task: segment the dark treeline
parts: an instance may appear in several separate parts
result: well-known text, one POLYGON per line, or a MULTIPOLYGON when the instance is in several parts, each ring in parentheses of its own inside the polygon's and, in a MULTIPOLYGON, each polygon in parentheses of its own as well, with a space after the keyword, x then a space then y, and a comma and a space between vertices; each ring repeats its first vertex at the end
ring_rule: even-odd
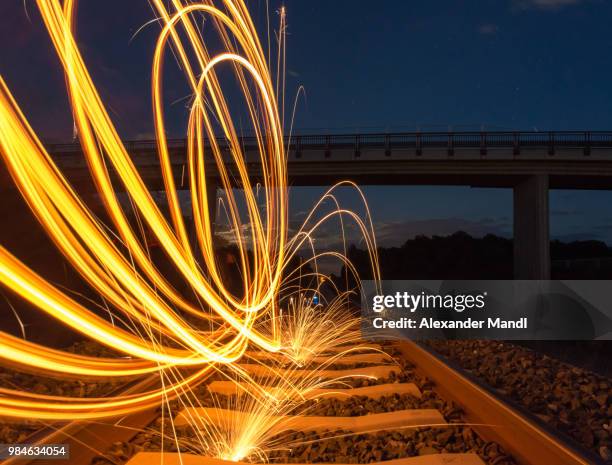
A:
MULTIPOLYGON (((481 238, 475 238, 464 232, 460 231, 448 236, 419 236, 408 240, 400 247, 378 248, 381 274, 383 279, 513 279, 513 241, 509 239, 493 235, 487 235, 481 238)), ((552 279, 612 279, 612 249, 603 242, 594 240, 566 242, 555 240, 551 242, 552 279)), ((347 255, 363 279, 370 279, 372 275, 368 252, 351 245, 347 255)), ((344 282, 346 272, 344 268, 338 278, 338 282, 344 282)))

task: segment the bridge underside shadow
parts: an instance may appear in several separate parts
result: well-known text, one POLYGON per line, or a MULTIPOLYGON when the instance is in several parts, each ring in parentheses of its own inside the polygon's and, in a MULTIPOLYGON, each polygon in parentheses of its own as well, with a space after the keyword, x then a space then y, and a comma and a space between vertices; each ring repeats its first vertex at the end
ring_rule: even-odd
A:
MULTIPOLYGON (((514 274, 517 279, 548 279, 550 274, 548 189, 587 189, 612 190, 612 133, 572 132, 566 133, 447 133, 384 134, 298 137, 288 144, 287 163, 290 186, 329 186, 347 179, 361 185, 444 185, 501 188, 512 188, 514 193, 514 274)), ((146 141, 133 143, 130 152, 144 181, 151 190, 164 190, 155 145, 146 141)), ((79 147, 69 146, 56 158, 72 180, 92 186, 79 147)), ((177 188, 187 189, 185 142, 179 140, 170 148, 177 188)), ((262 182, 259 154, 250 139, 244 138, 243 154, 251 183, 262 182)), ((219 183, 214 163, 205 166, 210 189, 215 190, 219 183)), ((239 178, 227 146, 222 151, 227 155, 226 169, 233 180, 239 178)))
MULTIPOLYGON (((325 172, 315 173, 302 167, 289 164, 289 185, 294 187, 303 186, 329 186, 341 181, 350 180, 361 186, 372 185, 444 185, 495 188, 511 188, 513 193, 514 273, 515 279, 550 279, 549 208, 549 189, 612 189, 612 170, 610 175, 604 170, 596 174, 575 172, 571 174, 547 173, 540 170, 535 166, 531 169, 514 170, 510 173, 488 172, 445 173, 437 164, 437 171, 411 173, 403 172, 399 169, 394 172, 380 173, 352 173, 345 170, 334 172, 333 167, 328 166, 325 172)), ((157 168, 140 170, 149 189, 157 191, 165 189, 157 168)), ((208 175, 209 196, 221 186, 213 167, 209 167, 208 175)), ((251 166, 251 177, 253 184, 262 180, 257 166, 251 166)), ((188 189, 184 178, 177 176, 177 189, 188 189)), ((182 166, 176 165, 175 173, 182 173, 182 166)), ((116 183, 117 189, 121 191, 121 185, 116 183)), ((215 212, 211 210, 210 214, 215 218, 215 212)), ((239 182, 234 187, 240 188, 239 182)))

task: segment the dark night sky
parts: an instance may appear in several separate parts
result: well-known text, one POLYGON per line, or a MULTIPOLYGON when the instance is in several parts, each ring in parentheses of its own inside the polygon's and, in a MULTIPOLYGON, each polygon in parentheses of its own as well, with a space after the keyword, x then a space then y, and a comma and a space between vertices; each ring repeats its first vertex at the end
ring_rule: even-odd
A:
MULTIPOLYGON (((292 103, 298 84, 306 88, 306 99, 300 99, 295 126, 302 131, 359 131, 460 129, 612 129, 612 33, 612 3, 604 0, 523 0, 435 1, 287 0, 288 26, 287 99, 292 103)), ((131 38, 138 28, 154 17, 146 0, 80 0, 77 35, 87 63, 122 135, 131 139, 151 135, 149 75, 153 46, 159 27, 153 23, 131 38)), ((49 140, 70 140, 73 131, 59 66, 32 0, 4 0, 0 6, 0 72, 36 129, 49 140)), ((512 195, 509 190, 428 187, 366 188, 383 243, 398 243, 414 233, 447 233, 460 228, 479 235, 488 232, 511 234, 512 195)), ((555 238, 599 238, 612 244, 612 192, 552 192, 551 197, 551 226, 555 238)), ((170 104, 168 112, 172 135, 183 136, 186 89, 179 74, 169 62, 164 94, 170 104)), ((302 211, 317 197, 319 189, 295 189, 295 210, 302 211)), ((265 12, 263 0, 249 2, 257 25, 265 31, 265 12)), ((279 20, 273 0, 269 18, 275 26, 279 20)), ((343 196, 351 207, 354 203, 348 195, 343 196)))

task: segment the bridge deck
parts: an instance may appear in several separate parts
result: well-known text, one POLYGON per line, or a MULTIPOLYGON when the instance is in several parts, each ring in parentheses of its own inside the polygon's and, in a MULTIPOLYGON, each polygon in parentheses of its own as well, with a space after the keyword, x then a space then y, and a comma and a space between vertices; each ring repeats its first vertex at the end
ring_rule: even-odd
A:
MULTIPOLYGON (((466 185, 490 187, 512 187, 521 182, 525 176, 536 174, 549 176, 550 188, 583 189, 612 189, 612 132, 584 132, 496 132, 309 135, 298 136, 286 139, 289 179, 291 185, 328 185, 348 178, 360 184, 397 184, 466 185)), ((128 141, 125 145, 151 189, 162 188, 155 141, 128 141)), ((47 147, 61 167, 72 174, 71 179, 78 179, 80 171, 86 167, 79 144, 51 144, 47 147)), ((251 174, 255 180, 259 180, 260 172, 259 156, 255 139, 246 137, 239 140, 251 174)), ((183 178, 186 156, 185 139, 175 139, 168 142, 179 186, 183 178)), ((226 141, 218 140, 219 145, 226 154, 229 168, 233 165, 226 141)), ((209 172, 214 173, 214 166, 209 166, 209 172)))

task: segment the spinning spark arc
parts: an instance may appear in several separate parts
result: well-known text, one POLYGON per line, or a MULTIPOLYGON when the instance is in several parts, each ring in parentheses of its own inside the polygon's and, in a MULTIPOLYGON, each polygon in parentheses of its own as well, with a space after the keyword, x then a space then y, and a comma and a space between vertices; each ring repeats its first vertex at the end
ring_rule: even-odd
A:
MULTIPOLYGON (((30 126, 4 79, 0 75, 0 153, 14 182, 41 226, 80 276, 133 328, 107 321, 25 265, 9 251, 0 245, 0 282, 28 302, 87 337, 121 352, 125 358, 105 358, 77 355, 46 347, 0 332, 0 358, 28 369, 46 369, 51 376, 126 377, 159 374, 166 380, 161 387, 143 393, 107 398, 80 399, 37 395, 14 389, 0 388, 0 416, 51 420, 90 419, 121 415, 154 406, 199 384, 219 364, 233 365, 251 344, 264 351, 277 352, 282 349, 279 297, 289 263, 299 248, 309 244, 311 233, 333 215, 348 215, 356 221, 363 233, 374 264, 376 260, 371 223, 367 225, 356 215, 340 208, 319 220, 310 230, 301 229, 292 239, 288 238, 288 191, 282 115, 277 103, 275 88, 261 43, 243 0, 207 1, 195 4, 172 0, 172 13, 161 0, 151 0, 162 27, 154 52, 152 71, 152 99, 159 162, 169 209, 169 219, 158 208, 118 134, 89 74, 74 37, 76 0, 37 0, 37 5, 65 74, 66 86, 84 158, 108 218, 121 243, 80 198, 30 126), (187 166, 199 258, 189 239, 181 210, 166 136, 162 92, 163 64, 170 43, 192 94, 187 130, 187 166), (213 160, 226 195, 227 215, 238 251, 238 262, 243 280, 243 295, 236 297, 224 282, 215 257, 211 219, 208 215, 207 160, 213 160), (261 162, 264 209, 260 208, 216 69, 229 64, 238 82, 251 122, 261 162), (131 225, 113 187, 110 174, 116 175, 137 213, 155 237, 168 259, 201 303, 195 304, 181 295, 153 263, 143 240, 131 225), (192 15, 207 15, 226 51, 211 57, 192 15), (247 235, 233 186, 237 183, 242 189, 249 227, 247 235), (219 131, 228 144, 234 169, 231 174, 217 137, 219 131), (185 313, 212 328, 206 332, 185 320, 185 313), (184 377, 177 369, 191 369, 184 377), (243 245, 249 240, 251 252, 243 245)), ((342 254, 332 254, 350 268, 350 264, 342 254)))

